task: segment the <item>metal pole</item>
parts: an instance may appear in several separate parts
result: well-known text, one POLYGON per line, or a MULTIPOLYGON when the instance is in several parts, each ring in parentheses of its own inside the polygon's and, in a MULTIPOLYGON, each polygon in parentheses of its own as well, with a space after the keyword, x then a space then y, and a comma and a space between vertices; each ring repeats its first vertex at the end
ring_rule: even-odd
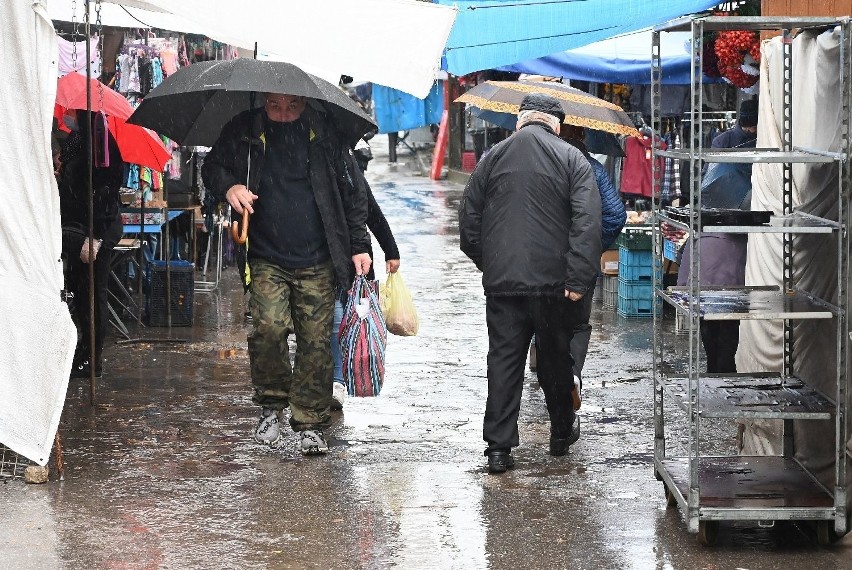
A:
MULTIPOLYGON (((654 329, 653 346, 654 354, 652 367, 654 398, 654 444, 655 458, 659 461, 665 460, 665 440, 663 399, 664 393, 662 370, 664 348, 662 334, 662 316, 656 313, 657 292, 666 285, 662 283, 661 265, 660 257, 663 246, 659 219, 655 217, 653 225, 654 261, 652 310, 654 329)), ((659 124, 661 79, 660 31, 654 31, 652 35, 651 94, 652 99, 651 110, 651 123, 655 132, 660 132, 659 124)), ((659 216, 661 204, 657 195, 658 190, 656 160, 657 146, 652 145, 653 158, 652 163, 652 208, 655 214, 659 216)))
POLYGON ((91 62, 89 0, 85 0, 85 42, 86 64, 86 98, 87 102, 86 131, 88 144, 86 145, 87 161, 88 224, 88 272, 89 286, 88 290, 89 312, 89 349, 90 387, 90 405, 94 407, 96 390, 96 325, 95 304, 94 243, 93 220, 94 213, 93 198, 93 150, 94 140, 92 126, 92 104, 91 81, 92 77, 91 62))

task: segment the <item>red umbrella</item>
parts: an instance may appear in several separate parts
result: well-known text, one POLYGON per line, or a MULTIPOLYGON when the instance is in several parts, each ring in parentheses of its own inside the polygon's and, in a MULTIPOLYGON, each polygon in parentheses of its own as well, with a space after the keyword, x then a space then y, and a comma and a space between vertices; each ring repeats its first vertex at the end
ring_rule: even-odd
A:
MULTIPOLYGON (((171 154, 162 141, 153 131, 140 126, 127 123, 126 119, 135 111, 123 96, 96 80, 91 78, 91 105, 94 112, 103 112, 107 117, 109 130, 115 139, 123 160, 129 163, 138 164, 162 173, 167 161, 171 158, 171 154)), ((87 110, 86 77, 77 73, 71 73, 57 80, 57 94, 54 115, 63 126, 62 117, 68 109, 87 110)))

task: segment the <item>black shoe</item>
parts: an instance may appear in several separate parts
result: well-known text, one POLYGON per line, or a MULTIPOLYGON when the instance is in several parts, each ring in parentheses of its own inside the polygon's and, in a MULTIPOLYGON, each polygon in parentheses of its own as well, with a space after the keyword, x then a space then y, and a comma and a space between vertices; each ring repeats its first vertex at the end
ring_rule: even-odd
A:
POLYGON ((569 447, 578 441, 580 434, 580 425, 579 416, 576 415, 573 423, 571 432, 567 438, 560 438, 551 436, 549 453, 553 456, 564 456, 567 452, 569 447))
POLYGON ((491 473, 502 473, 510 469, 514 468, 514 459, 510 451, 495 450, 487 452, 488 462, 488 471, 491 473))

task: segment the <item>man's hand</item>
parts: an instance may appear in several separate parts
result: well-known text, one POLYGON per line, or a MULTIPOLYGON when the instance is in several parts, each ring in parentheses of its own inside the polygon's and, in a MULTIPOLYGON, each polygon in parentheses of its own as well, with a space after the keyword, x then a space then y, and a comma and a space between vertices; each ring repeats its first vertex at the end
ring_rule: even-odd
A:
POLYGON ((228 189, 226 195, 226 199, 235 211, 239 214, 243 214, 243 208, 247 209, 249 213, 254 213, 252 206, 253 201, 258 199, 257 195, 248 190, 246 186, 241 184, 237 184, 228 189))
POLYGON ((368 273, 372 263, 370 256, 366 253, 363 253, 352 256, 352 260, 355 266, 355 270, 357 275, 365 275, 368 273))
POLYGON ((400 259, 392 259, 386 261, 386 272, 389 274, 397 272, 400 266, 400 259))
POLYGON ((581 300, 584 296, 582 293, 572 292, 574 291, 565 290, 565 297, 572 301, 577 301, 581 300))

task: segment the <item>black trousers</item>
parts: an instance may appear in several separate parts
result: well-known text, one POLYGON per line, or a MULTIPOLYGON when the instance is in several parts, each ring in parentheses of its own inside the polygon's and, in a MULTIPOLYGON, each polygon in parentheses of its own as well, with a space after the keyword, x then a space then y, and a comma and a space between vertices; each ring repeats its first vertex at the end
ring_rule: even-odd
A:
POLYGON ((483 436, 488 445, 486 451, 510 449, 519 445, 518 419, 522 394, 527 350, 535 332, 537 346, 537 373, 545 398, 551 422, 551 436, 567 438, 574 420, 574 412, 570 394, 574 384, 572 372, 573 364, 570 347, 575 327, 582 315, 582 303, 558 297, 490 296, 486 300, 486 316, 489 338, 489 350, 487 360, 488 394, 484 419, 483 436))
POLYGON ((707 356, 707 373, 736 373, 735 355, 738 347, 739 337, 739 321, 707 321, 702 319, 700 325, 701 340, 707 356))
POLYGON ((570 349, 573 360, 573 370, 574 376, 582 379, 582 372, 587 353, 592 331, 592 327, 589 322, 593 305, 593 286, 581 300, 576 303, 580 305, 580 312, 578 316, 578 322, 575 326, 573 336, 570 345, 570 349))
MULTIPOLYGON (((90 359, 89 281, 88 266, 80 260, 79 255, 68 254, 68 269, 66 277, 66 288, 74 294, 72 305, 72 317, 78 329, 79 338, 75 355, 75 366, 90 359)), ((94 263, 95 305, 95 369, 101 372, 103 343, 109 324, 108 317, 108 285, 112 247, 101 246, 94 263)))

